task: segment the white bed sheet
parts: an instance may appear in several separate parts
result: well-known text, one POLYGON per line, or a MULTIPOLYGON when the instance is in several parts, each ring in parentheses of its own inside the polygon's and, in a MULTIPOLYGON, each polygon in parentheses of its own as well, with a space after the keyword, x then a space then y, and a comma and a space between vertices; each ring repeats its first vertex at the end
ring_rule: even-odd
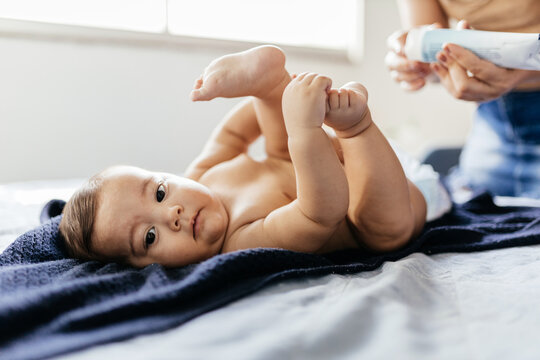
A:
MULTIPOLYGON (((171 330, 95 347, 59 357, 65 360, 108 358, 129 359, 361 359, 540 359, 540 349, 537 339, 540 328, 540 246, 528 246, 464 254, 449 253, 432 256, 414 254, 395 262, 387 262, 377 270, 347 276, 335 275, 277 283, 171 330)), ((52 198, 66 198, 81 180, 68 180, 0 185, 0 250, 19 234, 38 224, 37 217, 43 203, 52 198)))

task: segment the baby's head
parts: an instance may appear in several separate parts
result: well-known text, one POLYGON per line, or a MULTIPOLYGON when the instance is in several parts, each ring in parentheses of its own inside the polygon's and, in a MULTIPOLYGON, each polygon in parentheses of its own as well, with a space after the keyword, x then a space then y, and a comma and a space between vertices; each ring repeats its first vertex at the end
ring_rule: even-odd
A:
POLYGON ((152 263, 158 263, 168 267, 182 266, 204 260, 220 252, 228 225, 228 215, 220 199, 206 187, 199 183, 189 179, 170 174, 153 172, 131 166, 116 166, 105 170, 89 179, 71 198, 66 204, 60 226, 60 231, 71 256, 82 259, 123 262, 138 267, 142 267, 152 263))

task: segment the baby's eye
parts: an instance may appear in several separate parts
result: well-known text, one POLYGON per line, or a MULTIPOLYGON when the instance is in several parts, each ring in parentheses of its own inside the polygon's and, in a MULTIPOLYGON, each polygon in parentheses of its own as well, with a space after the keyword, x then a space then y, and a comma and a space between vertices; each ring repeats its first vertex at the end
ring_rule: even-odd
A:
POLYGON ((154 243, 156 236, 155 228, 153 227, 151 228, 150 228, 146 234, 145 239, 145 248, 147 248, 152 244, 154 243))
POLYGON ((163 184, 160 184, 157 189, 156 194, 156 198, 157 202, 161 202, 164 199, 165 195, 165 188, 163 184))

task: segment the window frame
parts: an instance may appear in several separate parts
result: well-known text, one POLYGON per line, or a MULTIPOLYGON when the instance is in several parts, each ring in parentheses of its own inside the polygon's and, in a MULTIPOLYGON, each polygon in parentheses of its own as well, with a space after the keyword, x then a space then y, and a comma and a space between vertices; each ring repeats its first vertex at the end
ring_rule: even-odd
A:
MULTIPOLYGON (((238 40, 232 40, 172 34, 168 31, 168 27, 161 32, 150 32, 79 25, 4 18, 0 17, 0 38, 9 38, 61 42, 70 42, 92 44, 108 44, 120 46, 127 46, 171 49, 176 50, 183 50, 187 48, 208 49, 225 49, 229 51, 241 51, 247 48, 261 45, 263 42, 258 42, 238 40)), ((353 44, 347 49, 335 49, 309 46, 282 44, 278 42, 272 43, 282 48, 288 53, 299 55, 321 57, 328 60, 338 60, 356 63, 361 61, 363 54, 365 20, 364 19, 365 0, 356 0, 357 4, 356 24, 353 44)))

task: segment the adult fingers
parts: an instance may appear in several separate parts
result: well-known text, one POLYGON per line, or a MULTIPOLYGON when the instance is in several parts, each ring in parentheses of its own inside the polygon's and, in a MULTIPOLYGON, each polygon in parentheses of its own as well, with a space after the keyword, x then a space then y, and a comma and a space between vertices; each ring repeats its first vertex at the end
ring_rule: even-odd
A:
POLYGON ((428 64, 421 62, 407 59, 406 57, 397 54, 393 52, 388 52, 385 58, 385 63, 388 69, 392 71, 405 72, 422 72, 426 74, 430 72, 428 64))
POLYGON ((469 23, 465 19, 461 20, 457 23, 456 28, 457 30, 472 29, 472 28, 469 23))
POLYGON ((480 58, 470 51, 456 44, 445 44, 443 48, 447 55, 458 63, 476 78, 489 83, 496 81, 506 69, 501 68, 490 62, 480 58))
POLYGON ((447 68, 443 65, 439 63, 431 63, 431 68, 436 75, 437 75, 439 79, 441 84, 445 87, 447 91, 453 95, 455 91, 454 87, 447 68))
POLYGON ((405 45, 406 38, 408 33, 408 31, 402 30, 398 30, 391 34, 387 39, 387 45, 388 49, 397 54, 404 56, 403 50, 405 45))
MULTIPOLYGON (((387 45, 388 49, 399 55, 405 56, 404 49, 408 33, 408 30, 397 30, 390 35, 387 39, 387 45)), ((430 28, 442 28, 442 25, 437 22, 427 26, 430 28)))
POLYGON ((449 68, 445 67, 444 64, 438 63, 431 63, 431 67, 435 74, 439 77, 441 85, 445 86, 444 87, 453 97, 464 100, 463 95, 458 92, 455 85, 454 80, 450 73, 449 68))
POLYGON ((409 82, 403 81, 399 83, 401 88, 407 91, 416 91, 422 88, 426 83, 424 78, 422 78, 409 82))
POLYGON ((481 101, 493 97, 493 90, 490 86, 475 78, 468 75, 466 69, 462 67, 459 63, 445 53, 441 52, 437 54, 437 58, 444 66, 440 64, 435 64, 434 69, 441 80, 441 82, 452 95, 458 99, 472 101, 481 101))
POLYGON ((392 71, 391 70, 390 75, 393 80, 397 82, 401 82, 403 81, 410 82, 414 81, 418 79, 422 79, 427 75, 421 72, 404 72, 392 71))
POLYGON ((443 28, 442 24, 438 22, 434 22, 436 23, 433 23, 429 25, 428 24, 428 28, 434 29, 438 29, 443 28))

